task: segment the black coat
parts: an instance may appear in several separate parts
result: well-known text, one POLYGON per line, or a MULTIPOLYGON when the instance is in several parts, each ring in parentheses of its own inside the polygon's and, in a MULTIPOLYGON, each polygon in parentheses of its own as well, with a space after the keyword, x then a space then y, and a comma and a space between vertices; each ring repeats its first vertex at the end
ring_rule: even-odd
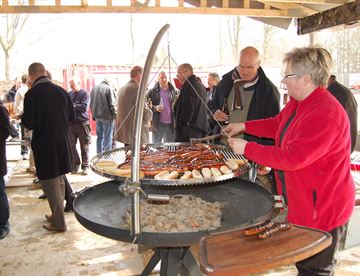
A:
POLYGON ((356 144, 357 134, 357 103, 355 98, 350 89, 334 80, 327 88, 328 91, 338 100, 345 110, 348 116, 350 122, 351 142, 351 152, 353 152, 355 148, 356 144))
POLYGON ((203 84, 199 81, 195 75, 191 75, 187 80, 182 87, 180 93, 179 97, 175 105, 176 136, 176 142, 189 142, 190 138, 200 138, 206 136, 208 133, 208 122, 206 104, 206 89, 203 84))
POLYGON ((9 136, 9 133, 8 128, 10 124, 9 121, 9 117, 7 109, 4 107, 2 103, 0 103, 0 177, 6 176, 7 172, 7 168, 6 151, 6 140, 9 136))
MULTIPOLYGON (((252 120, 263 119, 275 116, 280 112, 280 95, 277 88, 266 76, 261 67, 259 67, 258 72, 259 79, 254 88, 254 93, 248 110, 247 120, 252 120)), ((234 81, 232 77, 234 69, 222 76, 222 80, 218 84, 214 93, 213 99, 209 101, 208 105, 213 114, 217 109, 221 110, 224 103, 224 97, 228 97, 232 89, 234 81)), ((266 145, 274 144, 272 139, 263 139, 253 136, 245 134, 244 138, 248 141, 254 141, 266 145)), ((220 132, 220 128, 216 123, 214 130, 214 134, 215 134, 220 132)))
POLYGON ((39 179, 50 179, 70 172, 72 168, 71 149, 69 139, 68 125, 69 121, 73 121, 75 119, 73 105, 69 95, 64 89, 56 85, 45 77, 40 77, 34 82, 34 86, 26 93, 24 101, 24 112, 22 118, 23 125, 28 129, 33 130, 31 144, 34 154, 34 159, 36 167, 37 175, 39 179))
MULTIPOLYGON (((160 104, 160 86, 158 81, 151 90, 149 90, 146 97, 151 100, 153 106, 151 110, 152 110, 153 114, 152 121, 152 131, 156 131, 158 128, 160 120, 160 115, 161 113, 156 111, 156 106, 160 104)), ((173 110, 174 104, 178 96, 179 92, 170 82, 168 82, 169 90, 169 94, 170 102, 172 110, 172 119, 174 125, 174 115, 173 110)))

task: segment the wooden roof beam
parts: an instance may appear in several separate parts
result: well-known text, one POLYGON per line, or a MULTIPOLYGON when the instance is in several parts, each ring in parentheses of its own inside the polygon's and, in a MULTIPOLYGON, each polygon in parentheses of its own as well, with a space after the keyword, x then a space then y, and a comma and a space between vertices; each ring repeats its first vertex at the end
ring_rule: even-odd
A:
POLYGON ((83 5, 73 6, 45 6, 47 5, 33 6, 28 5, 22 6, 8 6, 0 5, 0 14, 25 13, 159 13, 194 14, 206 14, 229 15, 264 17, 279 17, 286 18, 293 17, 289 15, 287 10, 277 9, 272 9, 260 8, 256 9, 252 8, 224 8, 190 7, 167 7, 145 6, 112 6, 108 5, 98 6, 83 5))
POLYGON ((259 2, 262 2, 278 9, 283 10, 287 10, 287 13, 293 17, 297 17, 295 18, 302 17, 312 15, 318 12, 318 11, 308 8, 298 4, 289 3, 285 3, 272 1, 267 1, 259 0, 259 2))
MULTIPOLYGON (((330 5, 334 5, 338 6, 346 3, 349 1, 343 0, 280 0, 276 2, 280 2, 285 3, 304 4, 319 4, 330 5)), ((261 0, 261 2, 272 2, 275 0, 261 0)))
POLYGON ((360 0, 356 0, 356 1, 345 4, 332 9, 327 10, 313 15, 302 18, 297 19, 297 23, 298 27, 297 33, 300 35, 305 34, 340 25, 344 24, 349 25, 353 24, 360 21, 360 0))

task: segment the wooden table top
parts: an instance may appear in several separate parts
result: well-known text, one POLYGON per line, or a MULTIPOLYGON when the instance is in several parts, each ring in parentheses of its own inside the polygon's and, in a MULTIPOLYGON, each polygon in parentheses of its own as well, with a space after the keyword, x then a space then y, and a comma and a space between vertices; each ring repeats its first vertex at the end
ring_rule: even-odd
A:
POLYGON ((276 233, 275 235, 265 239, 259 239, 255 236, 244 236, 244 230, 236 230, 204 236, 199 243, 199 260, 201 269, 208 275, 240 275, 260 272, 275 268, 284 265, 288 265, 305 259, 318 253, 330 245, 332 239, 330 234, 323 231, 297 226, 293 226, 290 230, 276 233))

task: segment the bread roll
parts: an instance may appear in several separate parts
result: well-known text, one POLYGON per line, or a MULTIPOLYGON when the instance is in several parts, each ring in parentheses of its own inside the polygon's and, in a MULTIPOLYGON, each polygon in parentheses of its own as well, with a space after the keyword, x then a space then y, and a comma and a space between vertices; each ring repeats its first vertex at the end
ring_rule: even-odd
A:
POLYGON ((202 178, 203 178, 202 174, 197 170, 192 170, 192 177, 197 179, 202 178))
POLYGON ((209 170, 211 170, 211 174, 215 177, 217 176, 221 176, 222 174, 218 168, 214 167, 209 170))
POLYGON ((180 178, 180 179, 185 180, 192 178, 192 172, 190 171, 185 171, 184 173, 180 178))
POLYGON ((232 173, 232 170, 228 167, 225 165, 224 165, 220 167, 220 171, 224 174, 228 174, 232 173))
POLYGON ((202 168, 201 172, 204 178, 209 178, 213 175, 212 174, 209 168, 202 168))
POLYGON ((232 160, 238 164, 240 166, 247 164, 245 163, 247 162, 243 159, 229 159, 227 160, 232 160))
POLYGON ((112 160, 98 160, 100 161, 96 162, 95 167, 101 168, 104 167, 115 167, 118 165, 112 160))
POLYGON ((239 169, 239 167, 238 163, 231 159, 227 160, 226 159, 225 163, 231 170, 235 170, 239 169))
POLYGON ((180 174, 176 171, 173 171, 169 173, 162 177, 162 179, 177 179, 179 175, 180 174))
POLYGON ((154 179, 160 180, 165 178, 163 177, 166 177, 170 174, 169 171, 163 171, 159 173, 154 176, 154 179))

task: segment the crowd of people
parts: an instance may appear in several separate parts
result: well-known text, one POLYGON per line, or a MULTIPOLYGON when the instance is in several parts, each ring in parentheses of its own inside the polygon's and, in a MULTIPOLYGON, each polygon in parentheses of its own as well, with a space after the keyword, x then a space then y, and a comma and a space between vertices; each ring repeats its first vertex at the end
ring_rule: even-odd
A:
MULTIPOLYGON (((276 181, 276 192, 284 197, 286 218, 290 223, 328 231, 333 237, 331 246, 312 257, 295 264, 300 275, 332 275, 335 268, 335 255, 345 228, 354 207, 354 185, 350 172, 350 154, 355 148, 357 132, 357 103, 350 90, 336 81, 336 77, 331 74, 331 56, 327 50, 319 47, 296 48, 284 55, 282 83, 286 86, 290 99, 284 108, 280 110, 280 94, 277 88, 266 75, 262 67, 258 50, 250 46, 241 50, 237 66, 220 78, 216 72, 208 74, 208 89, 195 74, 191 64, 185 63, 178 66, 177 75, 181 87, 177 88, 168 79, 164 71, 159 72, 157 83, 146 92, 141 131, 141 143, 189 142, 191 138, 201 138, 211 134, 223 133, 224 138, 215 142, 229 145, 235 152, 258 164, 272 168, 272 175, 276 181), (149 128, 153 134, 150 140, 149 128)), ((97 153, 112 149, 116 140, 130 147, 134 139, 135 111, 143 70, 142 66, 135 66, 130 70, 129 81, 116 92, 107 78, 95 86, 90 93, 81 88, 81 80, 75 75, 70 80, 71 92, 66 91, 52 82, 44 66, 40 63, 32 63, 28 70, 28 79, 22 78, 14 94, 9 92, 6 99, 13 98, 16 103, 15 117, 21 121, 23 138, 29 131, 34 159, 34 168, 50 207, 52 213, 46 216, 48 222, 42 226, 49 231, 63 232, 67 230, 64 215, 64 198, 69 194, 66 173, 77 173, 80 167, 83 175, 88 174, 89 162, 89 145, 91 141, 90 120, 95 120, 97 137, 96 146, 97 153), (76 149, 78 140, 80 145, 81 159, 76 149)), ((0 220, 0 238, 5 237, 9 231, 9 211, 3 177, 0 177, 0 187, 1 213, 0 220)), ((0 114, 0 158, 4 159, 9 120, 6 110, 1 105, 0 114)), ((7 173, 3 160, 0 167, 2 176, 7 173)), ((20 153, 26 155, 30 146, 23 146, 20 153)))

